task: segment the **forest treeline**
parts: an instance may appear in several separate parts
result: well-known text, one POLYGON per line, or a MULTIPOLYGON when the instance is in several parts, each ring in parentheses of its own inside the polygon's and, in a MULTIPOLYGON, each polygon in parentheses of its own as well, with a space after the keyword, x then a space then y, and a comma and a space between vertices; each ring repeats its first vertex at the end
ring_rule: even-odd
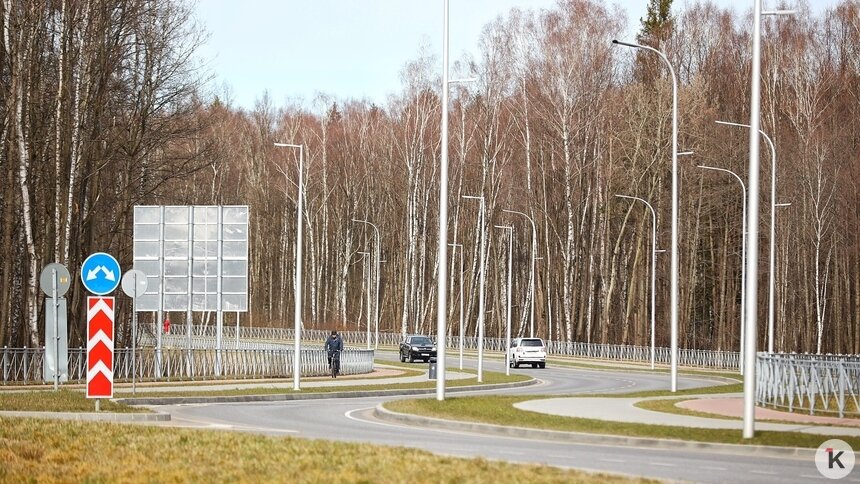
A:
MULTIPOLYGON (((325 96, 279 107, 265 94, 251 110, 233 106, 228 95, 207 93, 209 82, 194 53, 205 37, 189 5, 179 0, 3 0, 0 76, 0 346, 42 345, 43 303, 37 276, 44 265, 57 260, 71 268, 75 281, 69 293, 71 344, 79 344, 84 330, 83 290, 76 276, 84 257, 99 250, 115 254, 124 268, 131 266, 134 205, 245 204, 250 206, 250 312, 242 317, 242 326, 292 327, 298 164, 297 152, 272 145, 276 142, 305 144, 303 319, 306 328, 363 329, 367 321, 365 260, 358 251, 375 251, 373 230, 351 219, 371 220, 381 230, 380 327, 384 332, 435 332, 440 133, 440 59, 422 50, 403 66, 400 89, 382 103, 325 96)), ((463 246, 449 253, 449 329, 457 334, 460 255, 464 256, 464 307, 468 335, 476 332, 479 283, 479 204, 462 195, 484 196, 487 210, 487 336, 503 335, 507 252, 505 234, 493 225, 514 224, 513 302, 514 334, 529 332, 531 224, 511 210, 527 213, 536 223, 535 334, 560 340, 647 345, 649 340, 651 215, 645 206, 614 195, 634 195, 652 202, 657 214, 657 246, 669 247, 671 191, 671 81, 660 59, 610 44, 628 25, 624 13, 592 0, 564 0, 548 11, 513 10, 485 26, 477 54, 454 63, 454 74, 479 78, 474 84, 451 86, 449 241, 463 246)), ((776 213, 776 351, 860 352, 860 259, 857 209, 860 177, 860 5, 846 0, 819 12, 801 3, 795 16, 764 19, 762 39, 762 129, 773 139, 777 153, 777 202, 791 202, 776 213)), ((695 152, 680 159, 680 345, 686 348, 737 350, 739 338, 742 200, 739 183, 728 175, 696 168, 702 164, 731 169, 746 179, 749 132, 714 121, 749 122, 750 15, 695 1, 670 13, 651 4, 638 39, 665 51, 679 78, 680 149, 695 152)), ((759 342, 765 344, 771 172, 768 145, 762 142, 759 292, 759 342)), ((657 345, 668 345, 669 256, 661 252, 657 267, 657 345)), ((119 334, 128 340, 130 311, 120 294, 119 334)), ((171 314, 173 323, 182 325, 184 314, 171 314)))

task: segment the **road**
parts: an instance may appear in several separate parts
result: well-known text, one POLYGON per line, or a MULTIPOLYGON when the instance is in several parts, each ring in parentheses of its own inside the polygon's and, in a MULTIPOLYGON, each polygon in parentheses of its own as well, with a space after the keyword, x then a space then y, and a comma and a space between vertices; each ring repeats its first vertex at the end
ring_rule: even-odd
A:
MULTIPOLYGON (((372 415, 373 408, 380 403, 397 397, 371 397, 366 398, 267 403, 217 404, 173 406, 159 408, 172 414, 172 425, 245 431, 270 435, 282 435, 419 448, 443 455, 486 458, 512 462, 535 463, 600 472, 618 473, 652 478, 706 482, 734 482, 777 483, 825 479, 817 472, 814 462, 797 459, 721 454, 690 450, 671 450, 565 443, 485 435, 464 432, 417 428, 377 420, 372 415)), ((500 391, 504 394, 556 394, 625 392, 666 388, 669 375, 638 372, 607 372, 549 366, 545 369, 519 369, 511 371, 533 375, 543 381, 540 385, 500 391)), ((680 377, 679 389, 711 385, 707 379, 680 377)), ((487 359, 484 365, 488 370, 503 371, 503 363, 487 359)), ((846 481, 860 482, 855 473, 846 481)), ((380 357, 393 359, 394 353, 380 357)), ((474 359, 468 365, 474 367, 474 359)))

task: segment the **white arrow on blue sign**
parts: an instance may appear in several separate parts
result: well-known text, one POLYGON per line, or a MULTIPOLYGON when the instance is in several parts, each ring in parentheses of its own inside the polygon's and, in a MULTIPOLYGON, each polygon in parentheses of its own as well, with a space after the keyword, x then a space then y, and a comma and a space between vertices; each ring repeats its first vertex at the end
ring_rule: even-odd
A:
POLYGON ((95 295, 105 295, 114 291, 120 283, 121 270, 117 260, 109 254, 101 252, 94 253, 87 257, 82 266, 81 277, 84 286, 86 290, 95 295))

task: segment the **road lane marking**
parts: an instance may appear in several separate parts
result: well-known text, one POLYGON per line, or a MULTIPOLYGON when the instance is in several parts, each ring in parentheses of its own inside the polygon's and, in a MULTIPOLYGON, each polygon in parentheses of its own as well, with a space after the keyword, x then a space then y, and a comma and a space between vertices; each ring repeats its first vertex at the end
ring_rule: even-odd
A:
POLYGON ((677 467, 677 465, 673 464, 665 463, 653 462, 649 463, 654 466, 669 467, 677 467))
POLYGON ((777 473, 775 472, 766 471, 750 470, 749 472, 754 474, 767 475, 777 475, 777 473))
POLYGON ((604 458, 600 458, 599 460, 604 462, 619 463, 625 463, 626 461, 622 459, 604 458))

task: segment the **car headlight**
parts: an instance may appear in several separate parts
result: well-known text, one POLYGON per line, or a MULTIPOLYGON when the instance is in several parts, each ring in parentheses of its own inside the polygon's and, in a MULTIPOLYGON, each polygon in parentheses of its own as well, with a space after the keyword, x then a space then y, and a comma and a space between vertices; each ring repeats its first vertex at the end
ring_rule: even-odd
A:
POLYGON ((418 348, 419 347, 413 346, 410 348, 414 351, 418 351, 420 349, 418 348))

